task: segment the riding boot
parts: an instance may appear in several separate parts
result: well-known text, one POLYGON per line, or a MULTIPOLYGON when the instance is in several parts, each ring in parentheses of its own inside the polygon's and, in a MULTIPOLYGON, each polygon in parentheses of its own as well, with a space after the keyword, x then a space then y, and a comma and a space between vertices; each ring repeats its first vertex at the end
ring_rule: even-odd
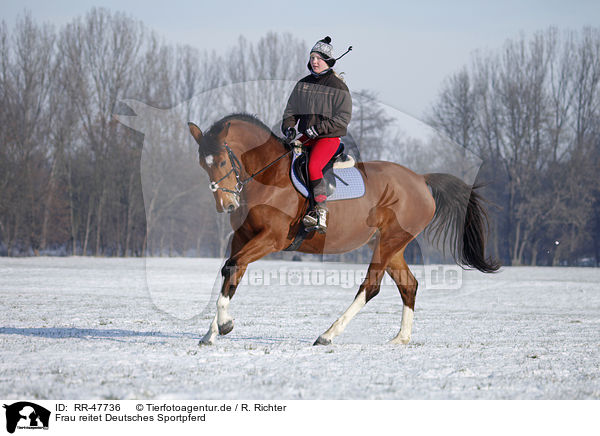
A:
POLYGON ((317 180, 311 181, 311 186, 313 193, 313 197, 315 201, 315 205, 313 209, 309 211, 303 219, 303 223, 308 231, 316 230, 320 233, 325 233, 327 228, 327 220, 328 210, 326 206, 326 199, 327 199, 325 182, 322 178, 317 180))

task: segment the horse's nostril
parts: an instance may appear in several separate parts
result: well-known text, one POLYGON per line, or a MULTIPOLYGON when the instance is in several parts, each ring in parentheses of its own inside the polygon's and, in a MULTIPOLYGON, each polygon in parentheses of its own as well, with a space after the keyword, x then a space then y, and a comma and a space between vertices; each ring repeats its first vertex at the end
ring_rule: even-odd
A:
POLYGON ((228 213, 230 213, 234 211, 235 210, 235 206, 232 204, 230 205, 229 205, 227 209, 228 213))

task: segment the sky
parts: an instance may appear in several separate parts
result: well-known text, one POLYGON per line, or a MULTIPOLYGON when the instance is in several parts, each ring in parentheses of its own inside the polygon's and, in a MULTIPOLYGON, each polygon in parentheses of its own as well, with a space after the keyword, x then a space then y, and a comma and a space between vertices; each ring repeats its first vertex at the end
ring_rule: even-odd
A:
MULTIPOLYGON (((139 20, 170 42, 189 45, 222 53, 235 44, 240 34, 254 42, 270 31, 291 33, 311 46, 326 35, 331 36, 335 55, 339 56, 351 44, 354 50, 338 62, 336 69, 345 73, 345 78, 351 90, 369 89, 376 92, 382 103, 418 119, 425 119, 441 88, 443 81, 469 63, 475 51, 498 51, 507 39, 516 39, 554 26, 561 30, 575 30, 600 23, 600 0, 576 0, 440 1, 401 1, 355 0, 310 2, 229 0, 225 1, 162 1, 24 0, 2 0, 0 4, 0 18, 10 26, 26 8, 35 19, 61 26, 95 6, 123 12, 139 20)), ((300 71, 298 77, 302 77, 307 71, 300 71)))

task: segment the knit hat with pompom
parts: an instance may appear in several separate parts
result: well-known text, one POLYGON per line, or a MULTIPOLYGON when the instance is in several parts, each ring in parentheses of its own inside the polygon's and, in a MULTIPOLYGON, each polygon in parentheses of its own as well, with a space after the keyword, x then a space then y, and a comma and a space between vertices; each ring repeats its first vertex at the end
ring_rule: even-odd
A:
POLYGON ((336 61, 333 57, 333 48, 331 44, 331 39, 328 35, 326 37, 318 41, 313 47, 310 52, 311 53, 315 52, 319 54, 323 58, 330 68, 333 67, 336 61))

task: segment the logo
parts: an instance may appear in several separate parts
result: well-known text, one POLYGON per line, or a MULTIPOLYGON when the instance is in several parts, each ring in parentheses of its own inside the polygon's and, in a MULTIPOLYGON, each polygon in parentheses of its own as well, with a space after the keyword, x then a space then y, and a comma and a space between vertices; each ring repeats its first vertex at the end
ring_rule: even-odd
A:
POLYGON ((6 428, 9 433, 14 433, 16 429, 48 429, 51 412, 43 407, 30 402, 18 402, 11 405, 6 405, 2 406, 6 409, 6 428))

